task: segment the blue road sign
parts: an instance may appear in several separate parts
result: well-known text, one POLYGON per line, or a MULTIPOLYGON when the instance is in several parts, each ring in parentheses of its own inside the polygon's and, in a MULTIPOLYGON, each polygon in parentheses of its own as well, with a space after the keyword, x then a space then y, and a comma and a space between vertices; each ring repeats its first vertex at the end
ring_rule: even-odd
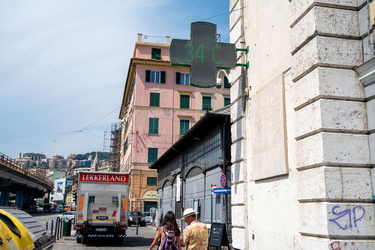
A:
POLYGON ((231 188, 214 188, 213 190, 214 194, 226 194, 231 193, 231 188))

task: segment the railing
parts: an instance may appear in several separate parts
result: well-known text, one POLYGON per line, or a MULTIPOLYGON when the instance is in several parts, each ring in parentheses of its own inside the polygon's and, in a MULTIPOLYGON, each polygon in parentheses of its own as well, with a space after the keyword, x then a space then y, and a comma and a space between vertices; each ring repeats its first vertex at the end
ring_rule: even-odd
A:
POLYGON ((49 186, 53 187, 53 185, 52 181, 51 181, 46 178, 33 173, 24 167, 23 165, 11 158, 2 153, 0 153, 0 163, 2 163, 9 168, 10 168, 33 178, 42 182, 49 186))

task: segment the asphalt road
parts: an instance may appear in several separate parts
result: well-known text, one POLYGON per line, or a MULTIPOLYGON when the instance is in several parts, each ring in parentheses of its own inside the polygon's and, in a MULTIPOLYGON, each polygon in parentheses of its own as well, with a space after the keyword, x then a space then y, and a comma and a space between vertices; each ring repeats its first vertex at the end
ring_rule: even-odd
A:
MULTIPOLYGON (((53 249, 56 250, 77 250, 90 248, 91 249, 99 249, 107 250, 125 248, 123 247, 135 249, 146 250, 151 244, 155 236, 156 232, 156 227, 149 224, 145 227, 138 227, 138 233, 136 226, 132 226, 128 228, 127 233, 127 237, 121 242, 114 242, 112 238, 112 240, 106 240, 102 239, 98 240, 94 240, 86 244, 78 243, 76 241, 75 234, 75 230, 71 230, 71 236, 63 236, 55 242, 53 249)), ((51 221, 55 222, 57 217, 60 214, 56 213, 54 214, 36 214, 32 215, 36 220, 44 226, 48 223, 48 232, 51 228, 51 221)))
POLYGON ((71 234, 73 236, 64 236, 55 243, 52 249, 55 250, 67 250, 65 249, 73 250, 90 249, 113 250, 117 250, 125 247, 127 248, 143 250, 147 250, 151 244, 156 233, 156 227, 149 225, 145 227, 138 227, 138 234, 135 226, 129 227, 127 231, 127 237, 121 242, 116 242, 109 240, 99 239, 101 240, 94 240, 86 244, 78 243, 77 244, 76 239, 74 236, 74 232, 72 229, 71 234))

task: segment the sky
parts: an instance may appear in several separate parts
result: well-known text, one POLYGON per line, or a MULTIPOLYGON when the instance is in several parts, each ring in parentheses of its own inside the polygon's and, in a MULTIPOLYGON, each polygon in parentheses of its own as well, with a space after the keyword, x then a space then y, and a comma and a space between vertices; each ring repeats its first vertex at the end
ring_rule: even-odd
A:
POLYGON ((190 39, 190 23, 198 21, 210 22, 217 25, 217 33, 221 35, 221 42, 229 42, 229 0, 51 0, 0 0, 0 153, 12 158, 17 158, 20 153, 44 153, 49 159, 56 155, 68 156, 72 154, 82 154, 95 151, 109 151, 111 125, 120 122, 119 115, 128 68, 138 33, 142 33, 149 42, 165 42, 165 36, 169 36, 173 39, 190 39))

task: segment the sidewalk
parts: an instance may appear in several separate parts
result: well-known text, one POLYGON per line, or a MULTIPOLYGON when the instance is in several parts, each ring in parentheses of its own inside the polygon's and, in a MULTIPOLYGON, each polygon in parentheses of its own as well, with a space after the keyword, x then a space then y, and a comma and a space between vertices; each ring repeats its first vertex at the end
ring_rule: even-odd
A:
POLYGON ((63 236, 63 238, 61 238, 54 243, 53 250, 67 250, 65 249, 73 250, 77 250, 82 249, 82 245, 77 243, 76 240, 77 239, 73 236, 63 236))

